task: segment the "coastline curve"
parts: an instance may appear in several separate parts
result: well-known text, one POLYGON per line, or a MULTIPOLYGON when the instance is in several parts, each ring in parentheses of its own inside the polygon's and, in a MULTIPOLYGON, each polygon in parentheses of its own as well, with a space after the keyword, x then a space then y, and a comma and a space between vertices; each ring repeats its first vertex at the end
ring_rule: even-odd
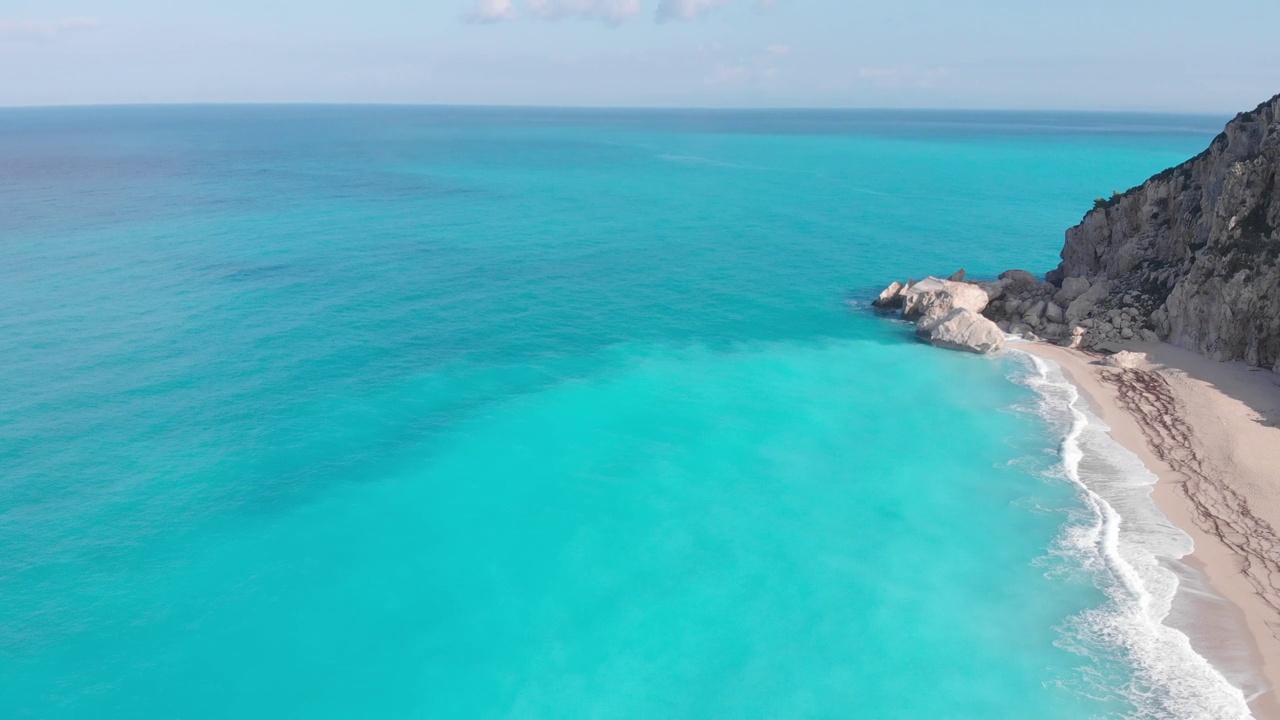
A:
POLYGON ((1008 354, 1018 359, 1023 369, 1012 378, 1038 394, 1041 417, 1062 436, 1059 450, 1062 474, 1077 488, 1089 516, 1081 522, 1070 522, 1052 553, 1068 557, 1088 571, 1107 598, 1106 602, 1071 619, 1063 629, 1063 646, 1082 655, 1120 657, 1134 674, 1123 687, 1124 698, 1132 707, 1132 719, 1171 718, 1237 720, 1253 718, 1245 693, 1194 648, 1188 635, 1166 623, 1180 586, 1178 574, 1168 567, 1193 552, 1193 538, 1174 526, 1149 497, 1157 477, 1135 455, 1109 436, 1106 424, 1090 411, 1080 391, 1053 361, 1011 348, 1008 354))

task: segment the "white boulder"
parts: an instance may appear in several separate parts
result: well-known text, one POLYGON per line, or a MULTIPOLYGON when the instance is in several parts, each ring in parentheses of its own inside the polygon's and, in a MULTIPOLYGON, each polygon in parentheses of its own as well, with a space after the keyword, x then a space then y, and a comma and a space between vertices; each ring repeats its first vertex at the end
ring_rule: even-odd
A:
POLYGON ((954 309, 961 308, 980 314, 989 302, 988 293, 976 285, 939 279, 935 277, 928 277, 907 289, 903 294, 903 317, 912 321, 927 314, 942 316, 954 309))
POLYGON ((1000 350, 1004 343, 1004 334, 996 324, 978 313, 967 308, 960 307, 953 309, 939 318, 929 318, 927 325, 917 325, 917 335, 938 347, 984 354, 1000 350))
POLYGON ((1101 364, 1111 367, 1127 369, 1138 368, 1147 361, 1147 357, 1145 353, 1126 351, 1119 351, 1103 359, 1101 364))
POLYGON ((876 300, 872 303, 874 307, 885 310, 894 309, 901 307, 903 300, 902 294, 906 287, 902 282, 894 281, 880 293, 876 300))

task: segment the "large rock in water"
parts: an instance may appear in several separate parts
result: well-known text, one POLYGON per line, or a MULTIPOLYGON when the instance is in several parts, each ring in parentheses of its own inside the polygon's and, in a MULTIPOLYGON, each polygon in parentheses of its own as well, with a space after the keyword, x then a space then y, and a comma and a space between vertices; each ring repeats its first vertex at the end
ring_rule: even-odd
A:
POLYGON ((1003 297, 1008 287, 1013 284, 1011 280, 999 280, 992 282, 980 282, 975 284, 987 294, 989 303, 997 300, 1003 297))
POLYGON ((929 277, 911 286, 903 294, 903 317, 909 320, 915 320, 927 314, 942 316, 954 309, 961 308, 967 309, 980 314, 986 307, 989 301, 988 293, 976 285, 970 283, 942 280, 935 277, 929 277))
POLYGON ((1076 227, 1069 229, 1055 278, 1087 277, 1095 281, 1109 281, 1109 293, 1082 314, 1086 293, 1071 303, 1067 318, 1101 317, 1111 310, 1131 307, 1137 311, 1136 333, 1153 330, 1164 340, 1220 360, 1239 360, 1280 371, 1280 94, 1252 111, 1238 114, 1199 156, 1154 176, 1140 186, 1098 202, 1076 227))
POLYGON ((1017 269, 1012 269, 1004 272, 999 275, 999 279, 1008 281, 1010 286, 1009 291, 1015 293, 1022 293, 1034 288, 1040 284, 1038 279, 1028 271, 1017 269))
POLYGON ((883 310, 890 310, 900 308, 903 303, 903 293, 907 288, 902 282, 894 281, 881 292, 877 298, 871 303, 875 308, 883 310))
POLYGON ((937 347, 985 354, 1002 349, 1004 342, 1004 334, 995 323, 975 312, 966 308, 954 308, 941 317, 926 317, 917 326, 916 335, 937 347))

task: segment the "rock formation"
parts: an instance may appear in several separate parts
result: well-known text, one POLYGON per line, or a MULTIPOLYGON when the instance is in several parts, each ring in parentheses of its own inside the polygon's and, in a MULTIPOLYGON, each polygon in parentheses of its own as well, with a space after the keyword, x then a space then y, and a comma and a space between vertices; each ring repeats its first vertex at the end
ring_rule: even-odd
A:
POLYGON ((1127 351, 1121 351, 1102 359, 1102 364, 1108 367, 1124 369, 1132 369, 1140 367, 1147 359, 1146 353, 1142 353, 1127 351))
POLYGON ((1112 342, 1147 333, 1218 360, 1239 360, 1280 371, 1280 160, 1280 99, 1279 95, 1250 112, 1238 114, 1200 155, 1110 199, 1099 199, 1079 225, 1068 230, 1060 266, 1047 276, 1053 284, 1074 293, 1083 280, 1094 286, 1106 282, 1107 291, 1095 293, 1088 311, 1067 314, 1069 322, 1093 321, 1084 340, 1086 345, 1112 342))
POLYGON ((1059 285, 1039 280, 1024 270, 1008 270, 994 283, 976 283, 992 298, 983 315, 996 322, 1000 330, 1035 340, 1043 340, 1075 347, 1082 346, 1109 352, 1118 351, 1126 340, 1158 340, 1156 333, 1143 322, 1142 311, 1131 306, 1135 300, 1126 296, 1113 297, 1113 284, 1106 280, 1091 281, 1084 277, 1068 277, 1059 285))
POLYGON ((983 352, 998 348, 978 312, 1002 331, 1025 337, 1114 353, 1128 342, 1164 340, 1220 360, 1240 360, 1280 372, 1280 94, 1251 111, 1236 116, 1204 152, 1126 192, 1098 199, 1079 225, 1067 231, 1061 264, 1042 280, 1025 270, 1008 270, 989 283, 967 280, 963 269, 946 280, 930 277, 923 281, 891 284, 873 304, 882 311, 902 309, 904 318, 917 320, 917 335, 937 345, 983 352))
MULTIPOLYGON (((979 353, 988 353, 1000 349, 1004 342, 1004 332, 980 313, 989 305, 990 295, 980 284, 929 277, 919 282, 893 282, 872 302, 875 307, 883 311, 900 310, 905 319, 917 321, 916 336, 936 346, 979 353)), ((950 277, 965 277, 962 270, 950 277)))
POLYGON ((986 354, 1001 349, 1004 343, 1004 334, 995 324, 978 313, 966 308, 957 307, 938 319, 930 318, 928 322, 921 321, 917 326, 917 336, 938 347, 986 354))
POLYGON ((958 281, 942 280, 930 277, 901 290, 903 318, 910 320, 916 320, 926 315, 942 316, 957 308, 964 308, 980 314, 990 302, 987 293, 973 284, 958 281))

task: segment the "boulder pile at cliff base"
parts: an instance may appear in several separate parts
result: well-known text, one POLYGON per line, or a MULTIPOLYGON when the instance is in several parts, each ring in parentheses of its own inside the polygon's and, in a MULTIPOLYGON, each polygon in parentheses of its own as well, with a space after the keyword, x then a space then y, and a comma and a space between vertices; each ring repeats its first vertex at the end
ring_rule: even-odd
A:
POLYGON ((1130 341, 1164 341, 1219 361, 1237 361, 1280 373, 1280 94, 1235 116, 1201 153, 1127 191, 1096 200, 1079 224, 1067 231, 1060 264, 1041 280, 1026 271, 1009 270, 990 282, 966 282, 963 271, 941 281, 936 278, 890 285, 874 304, 883 311, 899 311, 918 322, 918 335, 936 345, 987 353, 998 347, 984 318, 1009 333, 1113 354, 1130 341), (986 295, 985 303, 972 292, 975 286, 986 295))
POLYGON ((920 281, 894 282, 882 291, 872 305, 883 312, 900 312, 903 318, 917 322, 916 336, 935 346, 984 354, 1003 348, 1006 333, 1030 339, 1053 342, 1070 347, 1085 347, 1106 352, 1119 351, 1124 340, 1157 340, 1146 311, 1126 306, 1099 308, 1100 303, 1111 296, 1108 282, 1093 283, 1086 277, 1069 277, 1056 284, 1041 280, 1024 270, 1008 270, 992 281, 967 281, 962 269, 945 280, 930 276, 920 281))

